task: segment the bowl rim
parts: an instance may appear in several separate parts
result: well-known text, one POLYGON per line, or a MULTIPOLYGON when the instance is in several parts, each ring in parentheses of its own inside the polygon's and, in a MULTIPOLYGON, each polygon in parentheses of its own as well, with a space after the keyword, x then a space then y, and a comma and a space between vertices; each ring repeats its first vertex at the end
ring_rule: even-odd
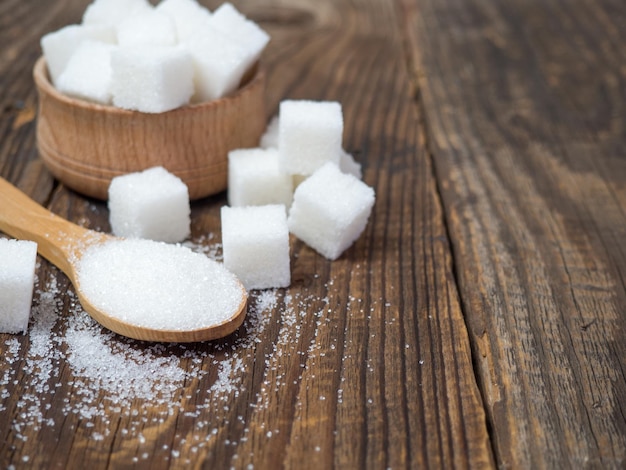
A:
POLYGON ((205 108, 217 107, 227 102, 235 100, 263 81, 264 77, 264 72, 258 60, 243 76, 241 85, 234 91, 225 96, 213 100, 183 105, 168 111, 157 113, 150 113, 97 103, 69 96, 61 92, 54 86, 50 80, 46 61, 42 54, 36 61, 33 70, 33 78, 40 92, 44 93, 68 105, 82 108, 86 110, 99 111, 130 116, 135 115, 156 116, 170 113, 181 112, 185 110, 205 110, 205 108))

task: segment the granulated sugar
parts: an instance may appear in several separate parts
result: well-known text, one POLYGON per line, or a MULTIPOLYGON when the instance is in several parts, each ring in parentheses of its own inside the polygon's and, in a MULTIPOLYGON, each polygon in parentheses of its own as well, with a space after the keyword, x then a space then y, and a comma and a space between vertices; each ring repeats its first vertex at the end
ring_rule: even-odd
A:
POLYGON ((194 239, 187 240, 181 243, 181 245, 186 247, 197 253, 201 253, 216 261, 223 261, 223 257, 222 244, 212 242, 216 237, 215 233, 210 232, 206 234, 194 239))
POLYGON ((110 316, 134 325, 160 330, 196 330, 225 322, 238 312, 243 298, 242 288, 235 276, 218 263, 181 246, 137 239, 126 239, 92 246, 83 254, 78 267, 78 280, 85 297, 96 307, 110 316))
MULTIPOLYGON (((299 383, 306 395, 319 396, 320 404, 343 400, 342 391, 320 389, 315 375, 326 369, 322 363, 342 346, 329 299, 288 290, 272 289, 251 292, 246 320, 240 329, 227 339, 213 342, 184 344, 147 343, 131 340, 107 331, 84 312, 67 281, 54 268, 44 272, 39 268, 40 284, 36 284, 31 321, 26 335, 0 337, 0 388, 0 410, 10 428, 8 435, 19 453, 19 443, 29 436, 59 436, 66 432, 109 446, 122 439, 129 454, 128 462, 162 459, 182 466, 190 464, 193 456, 213 445, 235 446, 258 436, 250 416, 263 416, 299 383), (153 436, 165 430, 174 430, 173 434, 157 445, 153 436), (236 436, 224 435, 224 429, 240 429, 236 436), (261 374, 260 381, 250 378, 261 374)), ((220 256, 221 246, 210 243, 215 237, 209 235, 186 243, 194 251, 220 256)), ((276 439, 280 432, 275 422, 264 421, 259 425, 264 439, 276 439)), ((368 313, 360 307, 353 312, 362 318, 368 313)), ((244 463, 245 456, 233 456, 232 462, 244 463)), ((361 304, 360 299, 350 299, 350 303, 361 304)), ((298 400, 295 404, 298 410, 303 404, 298 400)), ((332 281, 325 289, 332 292, 332 281)))
MULTIPOLYGON (((86 421, 84 425, 93 440, 105 440, 113 431, 142 442, 141 429, 150 424, 147 416, 158 424, 178 415, 194 420, 197 433, 192 437, 195 447, 201 447, 216 436, 217 429, 210 430, 208 419, 202 420, 202 416, 212 416, 244 391, 242 381, 254 361, 255 351, 265 328, 270 320, 269 310, 277 305, 276 290, 258 292, 249 302, 247 317, 241 329, 227 343, 177 344, 143 343, 119 336, 103 328, 84 312, 72 290, 67 285, 57 286, 55 270, 40 286, 37 279, 31 319, 27 335, 8 337, 0 346, 0 412, 6 411, 5 400, 12 396, 19 396, 11 425, 12 434, 19 440, 27 440, 26 436, 43 428, 63 426, 51 419, 52 395, 56 403, 62 403, 62 414, 86 421), (110 417, 123 415, 127 423, 121 428, 110 417), (196 390, 199 381, 209 382, 208 389, 196 390), (69 311, 67 316, 61 314, 66 307, 69 311), (136 403, 130 412, 128 403, 136 403)), ((210 253, 219 258, 220 245, 207 246, 207 238, 190 242, 188 246, 198 252, 210 253)), ((174 458, 189 444, 182 438, 177 447, 171 446, 163 451, 168 456, 174 458)))
POLYGON ((147 344, 121 337, 104 329, 84 312, 72 291, 63 293, 57 287, 55 278, 51 278, 42 289, 36 289, 32 318, 27 336, 11 336, 0 347, 4 351, 0 379, 0 411, 5 411, 2 402, 11 395, 22 395, 17 404, 18 411, 11 426, 18 439, 26 440, 24 430, 38 431, 44 426, 58 425, 47 416, 51 388, 59 395, 64 380, 75 392, 63 398, 63 415, 77 415, 90 423, 87 427, 105 429, 104 433, 94 431, 91 438, 99 441, 109 434, 114 424, 107 421, 111 413, 123 413, 130 421, 130 426, 122 431, 124 435, 139 437, 137 431, 145 422, 145 418, 134 408, 133 412, 128 411, 128 404, 137 400, 149 403, 151 416, 163 421, 170 416, 183 412, 186 417, 197 418, 206 410, 225 402, 239 393, 244 373, 244 359, 254 354, 258 337, 267 323, 265 312, 252 301, 244 327, 249 334, 236 339, 231 351, 221 351, 222 346, 147 344), (211 371, 217 371, 215 379, 208 390, 204 401, 190 404, 189 385, 208 375, 211 371), (63 298, 69 298, 69 316, 61 316, 63 298), (21 360, 24 365, 22 370, 24 377, 17 378, 18 367, 7 367, 21 360), (33 393, 19 393, 22 388, 33 393), (69 374, 64 366, 69 366, 69 374))
POLYGON ((73 371, 80 376, 98 378, 100 388, 106 390, 117 401, 131 398, 152 399, 156 395, 169 400, 185 380, 185 371, 179 366, 179 359, 175 356, 158 357, 156 347, 151 347, 141 351, 126 347, 115 341, 115 334, 103 332, 85 313, 81 312, 68 319, 68 326, 64 339, 68 347, 68 354, 73 371), (168 378, 167 383, 154 383, 153 375, 157 372, 168 378))
MULTIPOLYGON (((18 354, 21 346, 17 338, 13 337, 6 341, 5 345, 6 347, 6 351, 4 355, 4 360, 8 365, 12 364, 18 360, 18 354)), ((10 369, 7 369, 2 375, 0 379, 0 400, 3 400, 11 396, 6 387, 10 384, 10 369)), ((0 411, 4 411, 6 408, 0 404, 0 411)))

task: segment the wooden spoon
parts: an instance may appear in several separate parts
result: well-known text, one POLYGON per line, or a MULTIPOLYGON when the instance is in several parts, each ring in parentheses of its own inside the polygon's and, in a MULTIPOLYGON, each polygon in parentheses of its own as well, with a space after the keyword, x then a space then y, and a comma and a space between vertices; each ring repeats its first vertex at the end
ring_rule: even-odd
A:
POLYGON ((65 273, 73 284, 81 304, 85 311, 100 324, 121 335, 140 340, 167 342, 192 342, 210 340, 223 337, 231 333, 241 325, 245 317, 247 298, 246 290, 240 282, 241 298, 238 308, 224 322, 194 330, 168 330, 154 329, 127 323, 94 306, 81 290, 78 280, 78 264, 83 254, 88 248, 110 241, 121 240, 113 236, 80 227, 46 210, 0 177, 0 230, 13 237, 37 242, 39 254, 55 265, 65 273))

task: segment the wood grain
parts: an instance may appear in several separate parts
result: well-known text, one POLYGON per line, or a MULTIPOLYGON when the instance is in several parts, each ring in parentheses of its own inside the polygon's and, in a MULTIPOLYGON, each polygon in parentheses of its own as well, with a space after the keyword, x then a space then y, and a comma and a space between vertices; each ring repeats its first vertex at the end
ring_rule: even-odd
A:
MULTIPOLYGON (((450 242, 419 110, 414 100, 400 28, 403 19, 393 4, 381 1, 321 2, 264 0, 235 2, 236 6, 267 29, 273 39, 264 57, 268 80, 268 119, 284 98, 340 100, 346 125, 343 144, 363 165, 365 182, 374 187, 378 198, 366 231, 353 247, 335 262, 329 262, 292 237, 292 287, 274 292, 252 291, 249 316, 241 329, 227 339, 190 346, 174 345, 160 347, 122 339, 84 322, 65 277, 42 260, 39 266, 35 316, 47 305, 46 290, 55 289, 59 303, 47 336, 0 336, 0 379, 5 387, 0 400, 0 466, 22 468, 114 468, 135 466, 149 468, 246 468, 251 464, 256 468, 482 468, 494 465, 481 397, 473 373, 471 351, 453 271, 450 242), (139 394, 115 404, 111 400, 129 394, 86 373, 72 338, 79 334, 84 341, 100 341, 98 353, 118 357, 113 348, 140 362, 133 370, 149 384, 169 369, 174 358, 184 376, 157 379, 153 398, 139 394), (37 347, 46 351, 50 358, 32 359, 37 347)), ((87 1, 57 0, 46 10, 38 2, 9 0, 0 4, 1 17, 0 43, 12 45, 0 51, 0 95, 3 112, 0 122, 0 173, 56 213, 88 228, 109 231, 106 204, 85 198, 53 182, 34 149, 35 122, 24 118, 15 102, 35 106, 35 92, 30 76, 41 34, 78 20, 87 1)), ((192 241, 196 248, 219 251, 219 208, 227 201, 223 193, 192 204, 192 241)), ((120 374, 133 364, 127 361, 118 367, 120 374)))
POLYGON ((404 0, 402 4, 415 78, 429 131, 429 142, 453 246, 455 269, 472 344, 480 387, 485 401, 498 465, 504 468, 622 468, 626 462, 626 348, 626 160, 624 152, 626 108, 624 54, 626 11, 622 2, 456 1, 404 0))

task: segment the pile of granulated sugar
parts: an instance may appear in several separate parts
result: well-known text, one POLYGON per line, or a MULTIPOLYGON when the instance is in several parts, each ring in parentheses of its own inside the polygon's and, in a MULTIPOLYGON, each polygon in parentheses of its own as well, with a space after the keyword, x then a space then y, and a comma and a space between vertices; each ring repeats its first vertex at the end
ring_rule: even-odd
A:
MULTIPOLYGON (((172 444, 160 450, 169 458, 177 458, 206 445, 217 436, 220 423, 227 418, 223 415, 245 391, 244 379, 258 359, 265 362, 264 380, 261 388, 245 397, 249 407, 256 410, 269 406, 270 396, 281 387, 290 385, 280 357, 298 351, 301 323, 307 320, 307 312, 314 311, 319 326, 328 316, 328 300, 291 294, 287 291, 270 289, 251 293, 246 320, 242 328, 226 341, 184 345, 139 342, 116 335, 103 328, 84 312, 72 290, 57 285, 55 269, 36 282, 31 321, 27 335, 8 337, 0 347, 5 352, 0 358, 0 413, 9 412, 12 417, 11 432, 18 440, 26 441, 28 436, 47 427, 67 427, 67 422, 55 422, 52 416, 68 416, 74 430, 78 428, 93 440, 103 440, 112 434, 121 433, 125 439, 135 439, 139 445, 150 442, 142 435, 146 428, 181 419, 192 419, 196 431, 193 436, 176 436, 172 444), (257 349, 270 322, 280 326, 272 345, 257 349), (16 411, 5 409, 9 396, 20 396, 16 411), (62 415, 57 411, 61 403, 62 415)), ((205 247, 210 238, 187 243, 190 248, 219 258, 221 246, 205 247)), ((244 429, 243 441, 249 430, 244 429)))

